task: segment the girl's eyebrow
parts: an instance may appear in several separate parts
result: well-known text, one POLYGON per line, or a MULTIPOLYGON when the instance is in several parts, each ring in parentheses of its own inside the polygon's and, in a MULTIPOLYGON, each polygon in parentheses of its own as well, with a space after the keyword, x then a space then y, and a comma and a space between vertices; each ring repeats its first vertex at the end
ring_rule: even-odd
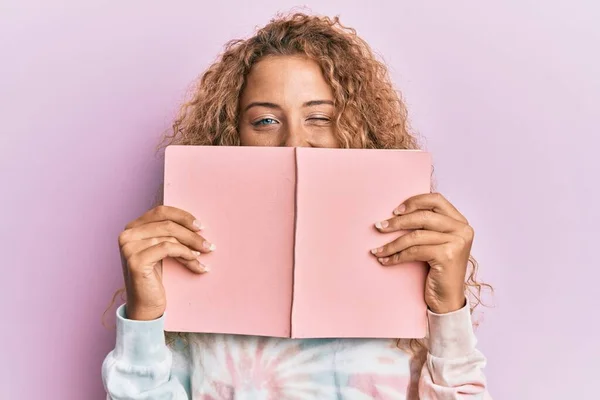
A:
MULTIPOLYGON (((244 111, 248 111, 251 107, 262 107, 281 110, 282 108, 281 106, 275 103, 269 102, 253 102, 245 107, 244 111)), ((303 104, 303 107, 311 107, 321 105, 329 105, 333 106, 334 102, 330 100, 311 100, 303 104)))

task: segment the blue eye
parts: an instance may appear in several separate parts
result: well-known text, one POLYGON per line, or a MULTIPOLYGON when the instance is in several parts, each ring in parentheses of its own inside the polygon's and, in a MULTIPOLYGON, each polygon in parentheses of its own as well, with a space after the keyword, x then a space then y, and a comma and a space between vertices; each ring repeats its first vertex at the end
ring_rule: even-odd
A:
POLYGON ((271 118, 264 118, 260 120, 253 123, 254 126, 267 125, 269 125, 278 123, 275 119, 271 118))

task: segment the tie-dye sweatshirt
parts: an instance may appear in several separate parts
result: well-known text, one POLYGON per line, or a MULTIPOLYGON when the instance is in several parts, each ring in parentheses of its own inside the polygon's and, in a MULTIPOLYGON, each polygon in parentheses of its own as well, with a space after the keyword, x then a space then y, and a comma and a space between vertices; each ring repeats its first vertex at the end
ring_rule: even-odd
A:
POLYGON ((110 400, 162 399, 179 400, 189 399, 202 400, 274 400, 311 399, 320 400, 339 399, 358 400, 379 399, 383 400, 400 399, 412 400, 489 399, 483 369, 486 362, 485 357, 477 350, 468 307, 452 313, 440 315, 429 312, 429 352, 420 357, 412 357, 398 349, 394 340, 368 339, 307 339, 301 340, 214 334, 186 334, 186 340, 167 347, 163 331, 164 323, 163 318, 152 321, 134 321, 126 318, 124 305, 117 310, 117 330, 116 347, 106 358, 102 367, 103 381, 110 400))

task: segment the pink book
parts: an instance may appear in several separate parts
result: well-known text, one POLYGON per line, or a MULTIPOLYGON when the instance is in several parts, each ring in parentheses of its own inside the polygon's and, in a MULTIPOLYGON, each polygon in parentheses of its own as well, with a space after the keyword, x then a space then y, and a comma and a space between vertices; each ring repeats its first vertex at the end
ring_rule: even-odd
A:
POLYGON ((163 266, 163 280, 167 295, 166 331, 221 333, 298 338, 421 338, 425 336, 427 319, 423 293, 427 267, 424 263, 407 263, 392 267, 382 267, 369 251, 394 239, 401 233, 381 234, 374 227, 375 222, 392 217, 393 209, 408 197, 430 191, 431 161, 429 153, 419 151, 389 150, 198 146, 169 146, 166 151, 164 204, 181 208, 194 214, 206 227, 202 233, 217 246, 216 252, 203 256, 203 261, 212 268, 208 274, 194 275, 174 260, 166 259, 163 266))

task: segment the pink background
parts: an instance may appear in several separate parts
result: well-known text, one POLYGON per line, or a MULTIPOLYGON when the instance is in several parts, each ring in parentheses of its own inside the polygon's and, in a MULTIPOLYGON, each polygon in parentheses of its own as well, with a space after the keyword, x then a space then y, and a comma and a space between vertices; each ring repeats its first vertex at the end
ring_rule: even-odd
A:
MULTIPOLYGON (((598 273, 597 239, 600 222, 597 155, 600 94, 600 7, 594 1, 523 1, 491 5, 480 2, 386 2, 314 2, 316 12, 341 15, 346 23, 355 27, 391 65, 393 77, 406 96, 415 128, 428 138, 427 147, 434 153, 439 187, 468 217, 478 232, 475 253, 482 265, 484 278, 496 286, 495 308, 486 311, 478 334, 481 348, 489 358, 487 373, 495 399, 589 399, 599 371, 598 273)), ((0 180, 2 185, 0 240, 3 257, 0 297, 2 304, 0 395, 2 399, 103 399, 100 377, 101 360, 113 346, 114 332, 103 329, 99 319, 113 291, 121 284, 116 238, 123 225, 152 205, 161 177, 162 165, 153 150, 162 131, 166 129, 190 81, 211 62, 227 40, 247 34, 279 10, 288 10, 294 3, 280 0, 195 2, 5 1, 0 2, 0 180)))

